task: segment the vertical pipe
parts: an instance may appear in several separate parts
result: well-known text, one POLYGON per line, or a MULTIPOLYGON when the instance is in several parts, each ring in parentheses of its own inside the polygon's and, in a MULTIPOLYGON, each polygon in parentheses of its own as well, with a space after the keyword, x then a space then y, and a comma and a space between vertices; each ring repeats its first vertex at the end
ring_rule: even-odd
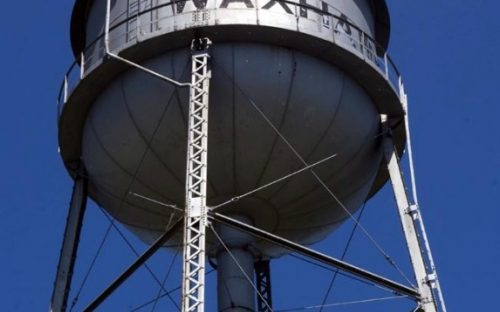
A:
POLYGON ((367 55, 366 55, 368 50, 365 45, 366 41, 365 34, 363 31, 359 31, 360 33, 360 49, 364 59, 366 60, 367 55))
POLYGON ((139 0, 138 0, 138 4, 136 16, 136 42, 139 42, 139 36, 141 33, 140 26, 141 28, 141 21, 140 23, 141 16, 139 15, 140 9, 140 4, 139 0))
POLYGON ((406 109, 403 98, 404 90, 402 89, 404 89, 401 75, 399 75, 398 78, 398 90, 399 98, 404 110, 406 110, 406 109))
POLYGON ((63 95, 64 100, 64 103, 66 103, 68 98, 68 77, 67 74, 64 78, 64 88, 63 86, 64 92, 63 90, 64 96, 63 95))
POLYGON ((82 51, 80 54, 80 80, 82 80, 84 76, 85 70, 85 53, 82 51))
POLYGON ((110 22, 111 0, 107 0, 106 5, 105 24, 105 31, 104 36, 105 48, 106 54, 109 54, 110 50, 109 43, 110 42, 109 38, 110 22))
POLYGON ((230 248, 231 255, 226 251, 220 251, 217 256, 217 263, 218 267, 217 271, 218 285, 217 283, 218 303, 218 312, 251 312, 255 311, 254 296, 255 292, 252 286, 246 278, 253 276, 254 258, 250 252, 241 248, 230 248))
MULTIPOLYGON (((254 285, 248 280, 253 278, 254 274, 254 256, 246 247, 253 241, 253 237, 250 235, 225 226, 220 225, 216 231, 226 246, 219 246, 217 254, 217 270, 218 312, 243 312, 256 311, 255 306, 255 292, 254 285)), ((250 223, 250 219, 239 215, 234 218, 245 223, 250 223)))
POLYGON ((388 55, 386 51, 384 54, 385 76, 385 77, 388 81, 389 79, 389 72, 388 55))

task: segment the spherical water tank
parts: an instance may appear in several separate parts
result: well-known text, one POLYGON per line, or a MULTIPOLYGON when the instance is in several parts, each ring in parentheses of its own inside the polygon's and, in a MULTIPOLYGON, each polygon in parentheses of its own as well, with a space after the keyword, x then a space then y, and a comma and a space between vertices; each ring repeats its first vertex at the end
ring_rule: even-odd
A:
MULTIPOLYGON (((313 169, 340 201, 335 200, 318 182, 310 172, 305 172, 221 208, 221 212, 246 217, 255 226, 303 244, 310 244, 321 240, 345 220, 349 214, 356 211, 386 180, 385 172, 381 170, 380 113, 395 115, 403 113, 388 74, 379 68, 388 41, 389 23, 384 1, 358 0, 354 1, 330 0, 319 3, 268 1, 186 1, 179 2, 114 0, 112 4, 111 50, 148 68, 179 81, 190 81, 191 69, 189 42, 196 37, 207 37, 212 40, 208 151, 208 205, 213 206, 298 170, 304 166, 268 122, 273 124, 307 162, 312 163, 333 155, 337 156, 313 169)), ((82 78, 62 108, 60 123, 61 154, 69 170, 79 161, 84 165, 89 179, 89 195, 102 207, 146 242, 153 240, 182 213, 138 198, 134 193, 183 208, 185 197, 188 89, 175 87, 141 71, 104 57, 103 39, 105 0, 78 0, 75 6, 72 29, 73 48, 83 64, 82 78)), ((254 252, 275 257, 280 250, 261 242, 254 242, 254 252)), ((180 234, 168 244, 180 244, 180 234)), ((400 135, 397 140, 401 146, 404 138, 400 135)))

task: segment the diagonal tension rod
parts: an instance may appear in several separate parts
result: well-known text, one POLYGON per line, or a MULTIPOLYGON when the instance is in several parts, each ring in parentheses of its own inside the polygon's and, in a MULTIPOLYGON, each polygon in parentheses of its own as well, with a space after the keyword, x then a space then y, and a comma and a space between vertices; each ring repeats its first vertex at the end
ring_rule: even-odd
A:
POLYGON ((132 264, 118 277, 114 280, 108 288, 107 288, 87 306, 83 311, 87 312, 93 311, 102 303, 124 282, 139 268, 152 256, 174 235, 180 231, 184 223, 183 220, 179 220, 169 229, 162 235, 132 264))

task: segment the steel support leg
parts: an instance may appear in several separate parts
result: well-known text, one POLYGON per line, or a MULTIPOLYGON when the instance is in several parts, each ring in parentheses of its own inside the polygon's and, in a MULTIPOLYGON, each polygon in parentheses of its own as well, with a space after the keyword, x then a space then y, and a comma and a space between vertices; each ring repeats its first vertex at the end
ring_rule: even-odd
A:
POLYGON ((261 295, 263 297, 257 296, 257 312, 272 312, 272 298, 271 287, 270 264, 270 260, 262 260, 255 263, 255 267, 256 283, 258 291, 261 295))
POLYGON ((420 233, 416 223, 420 217, 420 213, 418 206, 410 204, 403 178, 398 158, 392 138, 388 117, 382 114, 381 119, 383 130, 387 132, 383 139, 383 144, 385 159, 393 188, 396 202, 410 257, 417 283, 417 286, 421 297, 419 301, 420 307, 424 312, 438 312, 437 303, 433 293, 432 284, 435 278, 435 275, 427 271, 424 255, 426 251, 422 246, 419 240, 420 233))
POLYGON ((208 49, 211 42, 207 39, 195 39, 192 45, 192 81, 190 91, 189 116, 187 168, 186 183, 186 201, 184 235, 183 272, 182 312, 194 311, 199 312, 204 312, 205 263, 205 241, 207 221, 206 193, 207 169, 207 146, 208 124, 209 84, 211 74, 208 62, 209 56, 208 49))
POLYGON ((66 311, 68 297, 70 290, 74 266, 76 259, 81 230, 87 199, 87 180, 82 170, 75 178, 73 189, 62 246, 51 300, 50 312, 62 312, 66 311))

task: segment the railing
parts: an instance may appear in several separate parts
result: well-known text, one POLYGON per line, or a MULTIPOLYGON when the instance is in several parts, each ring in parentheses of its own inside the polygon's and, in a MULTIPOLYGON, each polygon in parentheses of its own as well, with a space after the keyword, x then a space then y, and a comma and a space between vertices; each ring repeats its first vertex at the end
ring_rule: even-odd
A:
MULTIPOLYGON (((275 0, 294 7, 293 13, 296 21, 296 28, 300 30, 304 22, 318 23, 318 21, 304 17, 303 10, 308 10, 322 16, 322 26, 326 29, 330 29, 332 33, 333 43, 355 54, 380 73, 386 80, 400 99, 404 96, 404 89, 401 76, 396 66, 383 47, 356 25, 348 20, 310 5, 297 3, 286 0, 275 0), (382 51, 384 53, 376 53, 382 51)), ((136 43, 142 38, 151 36, 162 31, 161 26, 163 21, 176 18, 176 15, 166 16, 158 18, 160 9, 171 6, 175 9, 176 4, 183 1, 177 0, 152 7, 147 5, 142 11, 138 10, 135 14, 119 22, 113 24, 110 28, 110 45, 115 53, 119 52, 132 44, 136 43), (151 18, 147 23, 141 22, 141 17, 151 13, 151 18), (118 35, 121 26, 126 26, 126 31, 118 35), (136 24, 134 28, 129 28, 131 20, 136 24), (153 18, 155 11, 157 18, 153 18), (119 49, 113 49, 116 45, 119 49)), ((87 47, 71 65, 65 75, 59 91, 57 110, 58 120, 66 102, 78 84, 83 79, 99 65, 103 62, 105 54, 104 39, 104 34, 101 34, 87 47)), ((141 0, 138 4, 149 3, 149 0, 141 0)), ((221 9, 205 9, 204 12, 208 12, 221 9)), ((122 17, 127 12, 118 14, 122 17)), ((273 13, 278 14, 291 14, 285 13, 273 13)))

